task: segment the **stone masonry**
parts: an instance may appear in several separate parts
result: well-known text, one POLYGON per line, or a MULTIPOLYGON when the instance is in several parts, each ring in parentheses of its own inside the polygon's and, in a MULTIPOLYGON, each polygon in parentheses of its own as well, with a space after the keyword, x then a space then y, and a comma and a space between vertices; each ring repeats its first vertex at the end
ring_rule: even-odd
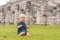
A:
POLYGON ((14 0, 11 0, 11 1, 6 4, 7 5, 0 6, 0 23, 11 24, 13 24, 17 22, 14 20, 19 20, 19 15, 22 13, 26 14, 27 21, 25 22, 28 24, 51 24, 49 25, 56 24, 60 24, 60 4, 58 4, 55 6, 49 6, 48 3, 49 0, 37 0, 39 1, 33 0, 16 0, 18 1, 14 0))

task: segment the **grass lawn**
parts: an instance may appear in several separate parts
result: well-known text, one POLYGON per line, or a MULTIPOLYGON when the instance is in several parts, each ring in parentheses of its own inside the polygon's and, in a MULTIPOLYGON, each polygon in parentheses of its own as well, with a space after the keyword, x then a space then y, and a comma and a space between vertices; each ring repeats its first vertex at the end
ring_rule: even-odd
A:
POLYGON ((60 26, 58 25, 50 25, 46 26, 36 25, 30 25, 30 28, 27 30, 33 35, 30 37, 26 36, 22 36, 18 37, 17 34, 17 29, 15 25, 8 25, 4 27, 5 26, 0 25, 0 40, 60 40, 60 26))

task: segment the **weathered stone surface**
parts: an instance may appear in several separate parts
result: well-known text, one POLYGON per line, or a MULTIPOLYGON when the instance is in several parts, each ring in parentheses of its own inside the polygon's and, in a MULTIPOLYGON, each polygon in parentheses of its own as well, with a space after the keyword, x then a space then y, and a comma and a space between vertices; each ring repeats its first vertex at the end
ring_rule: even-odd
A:
POLYGON ((57 4, 57 6, 48 6, 47 3, 48 5, 48 0, 30 0, 32 1, 24 0, 16 0, 18 1, 15 0, 11 0, 9 3, 1 7, 0 8, 0 23, 4 22, 3 23, 5 22, 6 24, 15 23, 16 25, 16 21, 14 20, 19 20, 19 15, 22 13, 26 14, 27 19, 26 23, 29 24, 60 24, 60 4, 57 4))

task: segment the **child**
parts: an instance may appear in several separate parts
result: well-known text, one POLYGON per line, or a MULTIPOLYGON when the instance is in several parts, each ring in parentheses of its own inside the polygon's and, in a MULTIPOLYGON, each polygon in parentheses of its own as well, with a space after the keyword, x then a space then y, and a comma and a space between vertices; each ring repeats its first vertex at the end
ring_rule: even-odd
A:
POLYGON ((31 36, 27 31, 26 27, 27 28, 25 21, 26 21, 26 15, 24 14, 20 14, 20 22, 17 23, 18 35, 19 36, 24 35, 31 36))

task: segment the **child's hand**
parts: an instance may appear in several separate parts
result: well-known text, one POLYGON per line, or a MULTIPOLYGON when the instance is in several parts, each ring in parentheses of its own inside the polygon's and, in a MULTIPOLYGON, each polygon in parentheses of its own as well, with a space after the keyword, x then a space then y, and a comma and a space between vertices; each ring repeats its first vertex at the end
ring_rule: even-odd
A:
POLYGON ((19 25, 18 27, 17 25, 17 28, 21 28, 22 26, 23 25, 19 25))

